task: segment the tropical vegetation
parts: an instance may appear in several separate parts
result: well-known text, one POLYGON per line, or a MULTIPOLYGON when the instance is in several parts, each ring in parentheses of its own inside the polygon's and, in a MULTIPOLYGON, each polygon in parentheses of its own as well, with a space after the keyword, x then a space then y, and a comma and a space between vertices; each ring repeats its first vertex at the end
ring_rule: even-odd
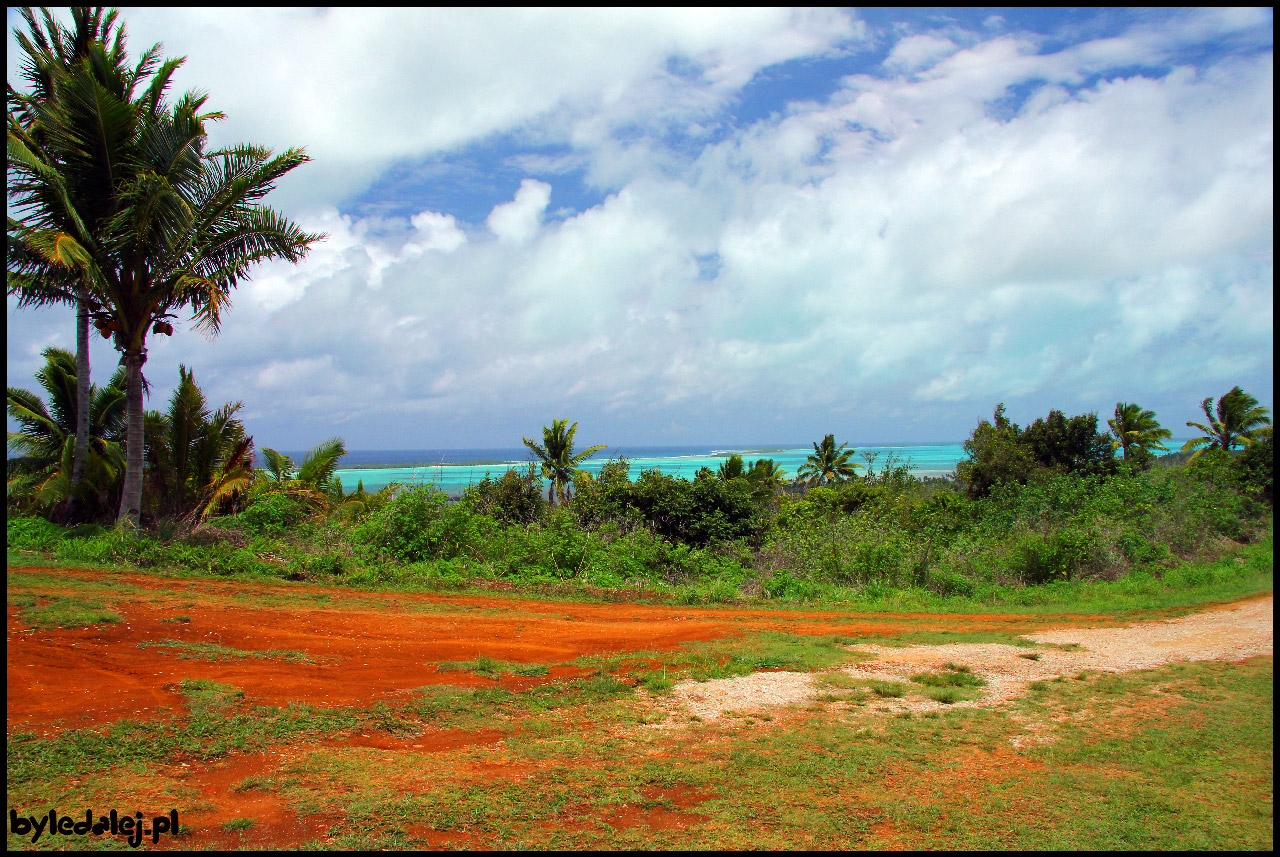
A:
POLYGON ((80 396, 79 361, 69 351, 50 347, 43 352, 46 363, 34 376, 47 395, 47 400, 23 388, 7 388, 7 414, 21 430, 8 433, 8 448, 19 455, 8 460, 7 497, 22 510, 39 510, 61 521, 73 516, 97 516, 118 504, 119 479, 123 471, 124 372, 118 369, 103 388, 89 385, 85 409, 80 396), (81 462, 79 481, 74 477, 76 465, 74 454, 79 426, 86 426, 88 442, 81 462))
POLYGON ((1212 397, 1207 397, 1200 403, 1207 420, 1206 424, 1190 421, 1185 424, 1202 432, 1202 436, 1191 439, 1183 446, 1183 451, 1194 451, 1193 458, 1208 450, 1230 451, 1238 446, 1247 446, 1255 443, 1266 434, 1271 423, 1269 409, 1260 406, 1256 398, 1245 392, 1237 385, 1218 399, 1216 406, 1211 412, 1212 397))
POLYGON ((218 333, 231 292, 257 262, 273 259, 300 260, 321 235, 306 233, 261 202, 282 176, 309 159, 300 148, 277 155, 260 146, 242 145, 206 152, 207 124, 224 116, 205 109, 206 95, 188 91, 171 106, 165 95, 182 59, 162 60, 159 44, 144 52, 135 67, 128 66, 123 25, 106 44, 115 16, 67 35, 46 12, 44 33, 29 14, 31 37, 24 45, 29 80, 39 84, 23 96, 11 87, 8 129, 9 216, 8 291, 27 304, 47 301, 54 292, 73 297, 94 316, 102 336, 113 339, 126 372, 127 412, 124 479, 118 519, 137 524, 142 508, 145 433, 143 392, 147 334, 173 334, 169 320, 179 310, 190 310, 197 327, 210 334, 218 333))
POLYGON ((813 443, 814 453, 808 457, 806 463, 799 468, 798 477, 807 486, 818 486, 853 478, 862 466, 851 461, 855 451, 846 449, 847 443, 836 447, 833 434, 827 434, 821 443, 813 443))
MULTIPOLYGON (((1272 498, 1272 434, 1260 431, 1242 453, 1211 449, 1192 461, 1173 454, 1143 465, 1112 455, 1112 436, 1098 432, 1095 414, 1067 416, 1056 409, 1022 429, 1000 407, 974 429, 954 479, 921 480, 893 457, 879 470, 815 482, 811 467, 790 482, 771 458, 702 469, 688 480, 653 469, 635 473, 625 457, 607 462, 595 477, 576 465, 600 447, 574 451, 576 425, 561 419, 544 428, 544 444, 532 444, 530 465, 478 483, 454 501, 429 485, 391 486, 375 494, 344 491, 334 472, 346 446, 338 437, 316 446, 296 468, 291 457, 267 447, 259 450, 262 466, 248 474, 241 454, 251 442, 236 425, 234 404, 210 409, 185 366, 167 414, 151 414, 153 471, 166 477, 149 480, 143 532, 136 535, 48 530, 21 517, 10 531, 10 548, 38 545, 64 559, 183 566, 221 573, 379 584, 467 585, 479 580, 634 592, 689 601, 800 600, 882 597, 913 604, 926 597, 1029 598, 1043 585, 1128 580, 1177 582, 1185 563, 1218 557, 1232 544, 1268 539, 1272 498)), ((11 489, 10 510, 26 514, 48 509, 11 489)), ((814 450, 836 461, 849 451, 828 435, 814 450)))
POLYGON ((1160 426, 1153 411, 1143 409, 1135 403, 1118 402, 1112 419, 1108 420, 1109 429, 1116 439, 1112 444, 1112 450, 1121 449, 1124 460, 1146 463, 1150 461, 1154 450, 1166 451, 1167 447, 1161 442, 1172 438, 1172 432, 1160 426))
POLYGON ((568 427, 568 419, 560 419, 543 428, 543 443, 539 444, 527 437, 521 439, 533 454, 540 465, 542 476, 549 480, 548 501, 551 505, 566 502, 566 490, 574 478, 583 472, 579 465, 596 452, 605 449, 606 445, 596 445, 574 454, 574 439, 578 426, 577 421, 568 427))

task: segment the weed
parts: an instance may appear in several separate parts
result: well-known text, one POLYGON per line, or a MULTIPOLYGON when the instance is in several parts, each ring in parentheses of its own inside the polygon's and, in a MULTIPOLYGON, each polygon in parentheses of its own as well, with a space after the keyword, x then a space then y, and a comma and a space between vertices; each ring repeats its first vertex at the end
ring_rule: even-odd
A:
POLYGON ((19 614, 22 621, 34 628, 71 628, 99 624, 109 624, 124 621, 120 615, 97 602, 91 602, 72 597, 55 595, 36 597, 25 595, 9 601, 24 605, 19 614))
POLYGON ((524 664, 501 661, 486 655, 481 655, 472 661, 446 661, 435 664, 438 672, 470 672, 497 680, 505 673, 529 677, 543 676, 549 672, 549 666, 540 664, 524 664))
POLYGON ((910 676, 910 680, 916 683, 935 688, 950 688, 981 687, 987 684, 986 680, 974 674, 969 667, 952 664, 945 664, 943 672, 935 673, 918 673, 910 676))
POLYGON ((255 824, 255 819, 244 817, 229 820, 222 823, 222 827, 230 832, 245 830, 251 827, 255 824))
POLYGON ((259 776, 251 776, 233 786, 231 790, 237 793, 241 793, 252 790, 267 791, 271 791, 272 780, 268 778, 259 776))
POLYGON ((140 648, 149 648, 156 647, 174 649, 179 658, 200 660, 221 661, 250 658, 261 659, 279 659, 304 663, 315 663, 305 652, 286 650, 250 651, 236 649, 212 643, 192 643, 167 639, 154 642, 146 641, 136 644, 140 648))

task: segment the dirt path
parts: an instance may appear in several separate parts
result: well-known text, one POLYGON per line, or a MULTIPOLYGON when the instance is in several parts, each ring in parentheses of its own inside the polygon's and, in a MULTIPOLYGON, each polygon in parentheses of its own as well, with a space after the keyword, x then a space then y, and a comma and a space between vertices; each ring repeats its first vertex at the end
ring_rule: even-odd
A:
MULTIPOLYGON (((1273 599, 1271 595, 1174 619, 1147 621, 1123 627, 1097 628, 1075 627, 1046 630, 1023 635, 1028 640, 1061 648, 1027 648, 998 644, 954 644, 899 647, 859 646, 855 651, 868 659, 841 669, 852 678, 902 683, 908 692, 902 697, 881 699, 874 708, 885 712, 935 710, 944 705, 910 689, 909 675, 942 671, 948 663, 966 666, 987 682, 981 699, 951 703, 951 707, 990 707, 1020 695, 1031 682, 1078 674, 1086 670, 1120 672, 1155 667, 1179 661, 1212 660, 1239 660, 1273 653, 1273 599)), ((682 682, 675 687, 666 709, 674 715, 691 714, 707 721, 728 712, 756 711, 765 706, 803 703, 821 692, 810 673, 776 672, 703 682, 682 682)))
POLYGON ((326 706, 371 705, 427 685, 492 686, 492 679, 466 672, 438 670, 439 661, 470 661, 482 656, 515 663, 556 665, 543 677, 502 676, 501 684, 514 690, 587 673, 586 669, 564 665, 580 656, 672 650, 685 643, 766 630, 818 635, 887 636, 909 630, 1023 631, 1090 619, 1084 616, 853 614, 841 612, 555 602, 496 596, 372 593, 317 586, 281 586, 75 569, 9 568, 9 591, 42 598, 74 597, 103 603, 122 617, 122 622, 67 629, 29 627, 13 602, 7 609, 7 728, 49 735, 62 729, 104 725, 124 718, 147 719, 181 714, 185 702, 176 684, 184 679, 209 679, 244 689, 246 702, 282 706, 294 701, 326 706), (306 657, 305 661, 283 657, 228 657, 200 659, 170 644, 215 646, 243 652, 289 652, 306 657))

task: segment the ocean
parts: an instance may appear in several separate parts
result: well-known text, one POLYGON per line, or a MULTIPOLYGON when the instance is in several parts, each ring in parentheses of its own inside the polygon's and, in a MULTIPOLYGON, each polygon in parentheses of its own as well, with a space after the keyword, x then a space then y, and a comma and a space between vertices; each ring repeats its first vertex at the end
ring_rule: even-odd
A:
MULTIPOLYGON (((507 469, 528 467, 532 456, 526 447, 512 448, 371 450, 350 450, 341 460, 336 474, 347 492, 362 483, 366 491, 376 491, 393 482, 434 485, 454 497, 488 476, 499 478, 507 469)), ((716 468, 736 452, 748 463, 760 458, 771 458, 781 466, 787 479, 793 478, 813 450, 811 446, 616 446, 600 451, 582 465, 584 470, 597 474, 606 462, 625 456, 630 464, 630 475, 634 480, 643 470, 656 469, 666 474, 691 480, 700 467, 716 468)), ((917 477, 949 475, 965 456, 962 443, 937 443, 848 445, 855 450, 854 461, 866 468, 868 455, 873 457, 872 468, 877 474, 890 465, 907 464, 917 477)), ((306 451, 281 451, 299 465, 306 451)))

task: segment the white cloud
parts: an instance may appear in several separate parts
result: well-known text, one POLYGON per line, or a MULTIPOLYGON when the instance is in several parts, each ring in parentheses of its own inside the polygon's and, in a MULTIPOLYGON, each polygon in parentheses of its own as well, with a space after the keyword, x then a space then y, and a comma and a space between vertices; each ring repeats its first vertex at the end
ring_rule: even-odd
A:
POLYGON ((926 67, 938 60, 950 55, 958 48, 951 39, 930 34, 920 34, 900 39, 884 62, 885 67, 895 71, 913 72, 926 67))
MULTIPOLYGON (((898 41, 880 73, 847 76, 830 99, 804 101, 750 127, 690 131, 686 123, 710 121, 751 70, 789 56, 816 55, 863 34, 843 13, 576 11, 574 61, 563 60, 564 12, 436 13, 429 31, 411 16, 396 27, 353 13, 273 10, 263 31, 294 25, 305 45, 342 23, 352 32, 325 61, 357 71, 320 78, 342 102, 346 139, 315 132, 330 161, 360 174, 361 145, 372 165, 535 121, 576 146, 571 156, 515 155, 507 160, 540 174, 581 167, 610 194, 590 209, 546 221, 552 186, 529 177, 479 225, 428 208, 408 219, 358 218, 317 206, 300 225, 330 235, 300 266, 262 266, 244 285, 220 341, 208 346, 186 335, 152 345, 155 366, 187 362, 217 395, 244 399, 274 447, 270 432, 309 432, 299 447, 331 435, 341 413, 352 446, 514 446, 512 419, 586 414, 656 440, 720 437, 728 430, 757 441, 802 439, 811 426, 902 425, 904 411, 922 414, 921 438, 958 437, 998 401, 1017 399, 1091 409, 1180 391, 1191 407, 1234 372, 1270 380, 1273 198, 1272 56, 1261 52, 1205 67, 1135 75, 1129 66, 1167 54, 1177 37, 1150 27, 1045 53, 1031 35, 909 35, 898 41), (673 127, 684 133, 679 149, 663 142, 673 127)), ((309 90, 259 127, 324 130, 309 90)), ((278 84, 261 85, 235 106, 253 107, 278 84)))
POLYGON ((229 116, 213 133, 217 143, 250 141, 275 147, 304 146, 316 161, 282 181, 276 200, 285 206, 331 203, 360 190, 393 161, 452 150, 495 133, 513 130, 567 107, 576 115, 608 109, 636 114, 629 106, 658 80, 670 81, 667 60, 679 56, 695 73, 680 90, 708 89, 726 96, 768 64, 824 52, 840 41, 858 37, 860 26, 842 11, 753 8, 660 9, 656 8, 256 8, 228 9, 137 7, 125 15, 133 50, 163 40, 167 55, 185 55, 188 61, 175 77, 175 91, 197 86, 210 91, 209 105, 229 116))
POLYGON ((490 229, 500 240, 517 244, 524 243, 534 236, 540 227, 542 218, 550 199, 551 185, 534 179, 524 179, 511 202, 495 206, 486 221, 490 229))

